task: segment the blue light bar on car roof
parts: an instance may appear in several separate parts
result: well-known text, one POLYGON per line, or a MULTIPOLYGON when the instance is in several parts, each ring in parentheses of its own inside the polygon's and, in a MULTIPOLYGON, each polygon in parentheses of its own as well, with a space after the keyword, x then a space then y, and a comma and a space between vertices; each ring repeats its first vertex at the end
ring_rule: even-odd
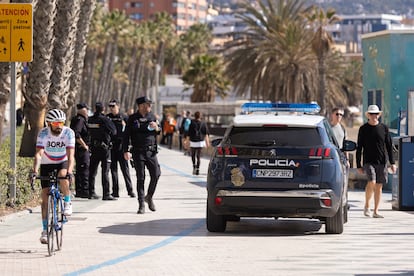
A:
POLYGON ((241 107, 242 113, 261 112, 293 112, 314 113, 318 113, 320 110, 320 106, 316 103, 259 103, 250 102, 244 103, 241 107))

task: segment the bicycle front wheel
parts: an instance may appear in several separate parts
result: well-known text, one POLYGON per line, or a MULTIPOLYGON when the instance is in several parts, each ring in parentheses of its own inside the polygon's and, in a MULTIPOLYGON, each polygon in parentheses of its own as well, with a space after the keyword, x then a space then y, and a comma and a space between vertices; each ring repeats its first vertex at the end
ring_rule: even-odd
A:
POLYGON ((56 211, 56 219, 57 217, 55 230, 57 245, 57 250, 59 250, 62 248, 63 238, 63 226, 66 219, 63 213, 64 208, 63 203, 63 201, 61 196, 60 194, 58 200, 57 198, 56 211))
POLYGON ((48 223, 47 227, 48 251, 49 256, 51 256, 53 252, 54 248, 54 242, 55 226, 54 228, 55 223, 54 216, 55 206, 54 199, 52 195, 49 195, 48 198, 47 218, 48 223))

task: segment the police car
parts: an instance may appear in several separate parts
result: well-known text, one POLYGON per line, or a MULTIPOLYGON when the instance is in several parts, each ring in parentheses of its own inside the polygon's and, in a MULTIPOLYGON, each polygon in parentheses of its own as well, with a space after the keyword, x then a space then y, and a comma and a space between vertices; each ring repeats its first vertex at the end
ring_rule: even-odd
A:
POLYGON ((216 139, 211 142, 215 148, 209 164, 207 180, 207 208, 206 221, 208 232, 225 232, 227 221, 236 221, 243 217, 305 218, 318 219, 325 224, 326 233, 342 234, 347 218, 348 163, 343 151, 354 151, 357 145, 351 141, 344 141, 343 150, 340 149, 328 122, 325 117, 315 115, 321 110, 317 104, 245 103, 242 107, 242 115, 235 116, 232 124, 226 131, 223 138, 216 139))

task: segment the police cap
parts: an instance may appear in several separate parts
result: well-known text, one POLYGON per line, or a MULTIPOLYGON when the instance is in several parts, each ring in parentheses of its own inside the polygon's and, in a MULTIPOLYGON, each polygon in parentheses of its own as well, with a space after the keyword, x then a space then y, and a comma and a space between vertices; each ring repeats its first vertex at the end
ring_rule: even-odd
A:
POLYGON ((148 97, 144 96, 142 97, 140 97, 136 99, 136 104, 139 105, 145 103, 152 103, 152 102, 148 97))
POLYGON ((76 105, 77 109, 83 109, 84 108, 89 109, 89 106, 85 103, 80 103, 76 105))
POLYGON ((95 108, 97 112, 102 112, 104 109, 104 104, 103 106, 102 102, 96 102, 95 104, 95 108))

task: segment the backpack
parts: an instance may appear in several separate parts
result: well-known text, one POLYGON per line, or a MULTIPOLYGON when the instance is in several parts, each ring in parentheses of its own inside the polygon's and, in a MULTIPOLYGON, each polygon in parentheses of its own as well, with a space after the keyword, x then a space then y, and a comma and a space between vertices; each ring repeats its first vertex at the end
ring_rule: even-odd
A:
POLYGON ((183 123, 182 122, 184 132, 188 132, 191 124, 191 119, 187 118, 186 117, 183 123))

